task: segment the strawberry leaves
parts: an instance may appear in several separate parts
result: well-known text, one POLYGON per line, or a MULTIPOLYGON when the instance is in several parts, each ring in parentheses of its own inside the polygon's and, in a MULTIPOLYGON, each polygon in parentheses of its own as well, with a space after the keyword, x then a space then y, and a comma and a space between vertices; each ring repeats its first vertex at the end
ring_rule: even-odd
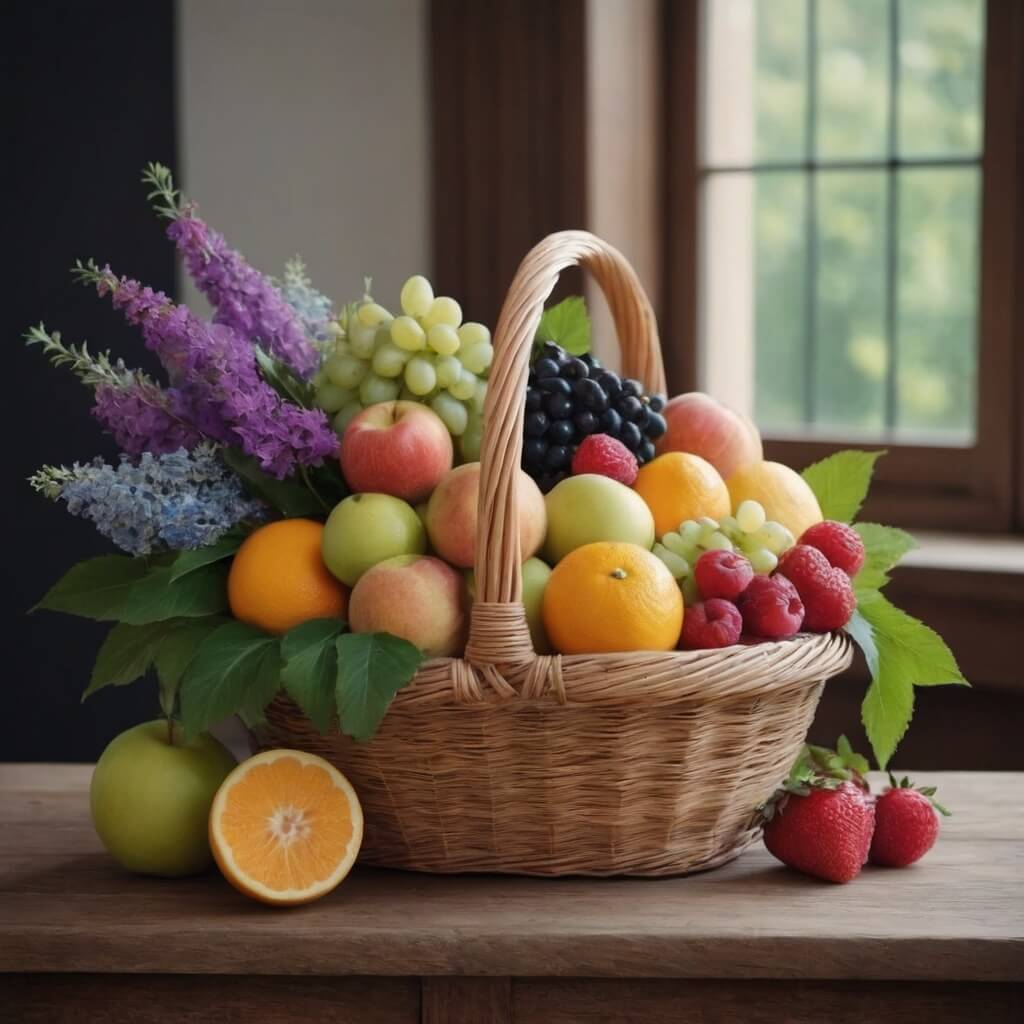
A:
POLYGON ((849 524, 855 519, 868 493, 876 461, 886 452, 882 451, 871 452, 852 450, 838 452, 808 467, 803 471, 802 476, 815 494, 821 509, 823 518, 849 524))

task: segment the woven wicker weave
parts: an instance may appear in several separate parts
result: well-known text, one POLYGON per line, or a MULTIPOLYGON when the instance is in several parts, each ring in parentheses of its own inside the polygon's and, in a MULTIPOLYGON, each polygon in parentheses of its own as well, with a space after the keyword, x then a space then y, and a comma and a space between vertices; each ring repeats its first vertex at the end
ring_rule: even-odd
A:
POLYGON ((784 777, 804 740, 825 679, 849 664, 850 646, 840 635, 811 636, 715 651, 538 657, 533 651, 522 606, 515 490, 521 455, 525 390, 532 339, 544 304, 561 271, 578 263, 590 271, 602 287, 617 327, 625 373, 662 392, 666 386, 652 309, 632 268, 618 251, 587 232, 551 234, 529 253, 519 268, 500 315, 485 412, 477 564, 477 594, 465 659, 432 659, 396 698, 374 740, 360 745, 335 732, 322 737, 289 700, 281 698, 270 707, 264 743, 316 752, 337 765, 355 785, 365 812, 363 863, 435 872, 486 871, 543 875, 672 875, 714 867, 736 857, 757 835, 753 811, 784 777))

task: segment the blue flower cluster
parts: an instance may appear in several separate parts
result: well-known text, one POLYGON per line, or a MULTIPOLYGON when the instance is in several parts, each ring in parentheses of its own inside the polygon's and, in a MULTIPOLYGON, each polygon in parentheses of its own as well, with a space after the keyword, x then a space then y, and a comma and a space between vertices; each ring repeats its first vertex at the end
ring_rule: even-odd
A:
POLYGON ((329 335, 329 326, 333 316, 333 304, 330 298, 314 288, 301 258, 296 257, 286 263, 283 279, 279 287, 282 295, 298 317, 307 333, 317 341, 325 341, 329 335))
POLYGON ((266 517, 266 507, 246 496, 237 477, 223 466, 212 446, 202 445, 190 452, 183 450, 156 456, 146 452, 135 462, 124 456, 116 467, 99 460, 67 470, 51 470, 45 481, 46 471, 33 481, 40 490, 65 501, 71 513, 91 520, 99 531, 124 551, 137 556, 167 549, 178 550, 201 548, 215 543, 228 529, 245 520, 260 521, 266 517))

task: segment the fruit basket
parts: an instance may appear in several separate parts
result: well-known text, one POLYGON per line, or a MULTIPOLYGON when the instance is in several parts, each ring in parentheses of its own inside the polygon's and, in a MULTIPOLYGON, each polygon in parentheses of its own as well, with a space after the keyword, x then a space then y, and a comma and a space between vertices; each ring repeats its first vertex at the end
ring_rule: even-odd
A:
POLYGON ((484 416, 476 562, 476 594, 465 657, 427 660, 410 685, 399 691, 373 740, 359 743, 336 731, 323 736, 287 697, 278 696, 268 708, 261 746, 296 748, 321 755, 341 769, 359 792, 366 823, 360 859, 367 864, 434 872, 495 872, 540 875, 676 875, 715 867, 737 856, 760 832, 754 811, 779 786, 801 748, 826 679, 848 666, 852 654, 846 634, 799 635, 789 640, 707 651, 542 656, 534 652, 522 603, 516 489, 523 444, 524 401, 533 339, 545 303, 562 271, 577 264, 592 273, 607 299, 618 333, 624 372, 661 392, 665 384, 655 317, 636 274, 620 252, 588 232, 568 231, 551 235, 529 252, 517 271, 499 318, 484 416))

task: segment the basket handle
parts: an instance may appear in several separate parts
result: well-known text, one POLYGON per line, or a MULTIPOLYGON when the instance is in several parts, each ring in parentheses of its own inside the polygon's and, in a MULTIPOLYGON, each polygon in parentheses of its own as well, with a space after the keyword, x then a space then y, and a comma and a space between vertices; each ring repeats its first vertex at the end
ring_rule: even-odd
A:
MULTIPOLYGON (((517 472, 522 457, 524 410, 531 349, 545 303, 563 270, 578 265, 588 270, 597 281, 609 305, 619 340, 624 375, 640 379, 653 391, 665 392, 665 379, 655 318, 649 300, 633 268, 618 250, 589 232, 575 230, 553 233, 542 240, 523 259, 510 286, 494 334, 494 357, 485 400, 476 546, 476 595, 479 604, 520 604, 522 591, 517 497, 517 472)), ((497 639, 486 625, 486 616, 474 616, 469 645, 480 653, 494 649, 497 639)))

